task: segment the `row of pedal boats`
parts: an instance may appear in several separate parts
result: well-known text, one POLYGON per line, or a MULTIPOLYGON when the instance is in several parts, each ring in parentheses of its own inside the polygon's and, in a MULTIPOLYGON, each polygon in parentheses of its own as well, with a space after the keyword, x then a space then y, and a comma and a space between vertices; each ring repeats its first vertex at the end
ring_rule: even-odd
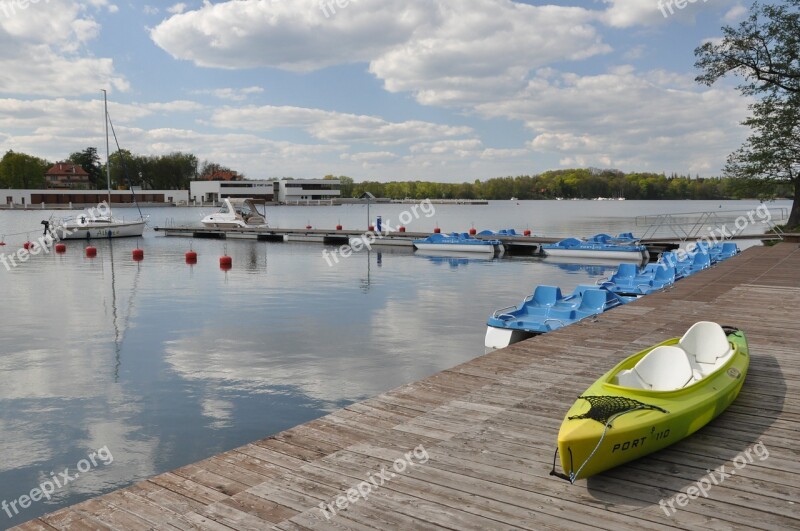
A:
MULTIPOLYGON (((571 258, 593 258, 640 262, 649 260, 648 249, 631 233, 622 233, 615 236, 604 234, 598 234, 585 239, 567 238, 552 244, 542 244, 541 252, 547 256, 571 258)), ((468 233, 453 232, 449 234, 435 233, 425 238, 413 240, 414 248, 422 250, 491 254, 502 253, 504 248, 502 241, 495 238, 522 236, 513 229, 505 229, 497 231, 485 230, 473 236, 468 233)))
POLYGON ((660 255, 658 262, 641 267, 632 263, 620 263, 616 271, 609 278, 599 280, 596 285, 578 285, 570 295, 564 295, 559 287, 540 285, 518 305, 497 309, 488 319, 484 345, 488 349, 502 348, 533 336, 556 330, 628 303, 640 297, 669 288, 678 280, 692 275, 739 253, 738 246, 732 242, 725 242, 712 245, 700 241, 690 253, 682 250, 665 252, 660 255))

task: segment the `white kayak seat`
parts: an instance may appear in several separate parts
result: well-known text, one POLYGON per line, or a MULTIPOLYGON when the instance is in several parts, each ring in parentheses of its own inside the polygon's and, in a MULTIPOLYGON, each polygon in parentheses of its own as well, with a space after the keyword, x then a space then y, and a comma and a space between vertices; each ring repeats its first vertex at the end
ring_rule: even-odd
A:
POLYGON ((617 377, 617 384, 624 387, 640 389, 649 389, 652 387, 642 380, 635 371, 634 369, 629 369, 618 372, 617 377))
POLYGON ((679 345, 688 355, 693 368, 703 376, 708 375, 724 364, 733 352, 724 330, 719 324, 707 321, 701 321, 694 324, 679 341, 679 345))
POLYGON ((673 346, 660 346, 653 349, 637 362, 633 369, 619 372, 617 378, 619 385, 629 387, 662 391, 669 391, 682 388, 694 381, 694 372, 687 355, 681 348, 673 346))

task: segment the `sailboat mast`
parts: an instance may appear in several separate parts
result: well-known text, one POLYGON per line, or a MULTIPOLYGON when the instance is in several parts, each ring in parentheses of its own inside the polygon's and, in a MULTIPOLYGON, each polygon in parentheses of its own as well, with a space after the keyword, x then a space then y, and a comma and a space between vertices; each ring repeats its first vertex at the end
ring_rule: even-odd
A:
POLYGON ((107 99, 107 92, 105 89, 101 89, 103 93, 104 97, 104 127, 106 143, 107 165, 107 181, 108 203, 108 208, 111 208, 111 192, 110 164, 110 152, 108 132, 108 122, 107 99))

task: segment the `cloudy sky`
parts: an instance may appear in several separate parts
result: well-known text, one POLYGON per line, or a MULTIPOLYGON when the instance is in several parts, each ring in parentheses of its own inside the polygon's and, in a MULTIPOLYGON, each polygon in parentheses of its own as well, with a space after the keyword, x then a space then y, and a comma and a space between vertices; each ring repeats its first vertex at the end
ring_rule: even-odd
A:
POLYGON ((109 89, 109 111, 123 147, 139 153, 160 154, 181 150, 231 166, 251 178, 318 177, 331 173, 362 179, 460 181, 583 166, 714 175, 748 132, 738 124, 747 114, 747 101, 736 93, 733 80, 710 88, 696 85, 693 49, 706 40, 718 38, 723 24, 739 24, 750 6, 737 0, 692 0, 682 10, 651 0, 337 0, 150 1, 108 0, 0 0, 0 150, 22 151, 57 161, 87 146, 103 146, 101 88, 109 89))

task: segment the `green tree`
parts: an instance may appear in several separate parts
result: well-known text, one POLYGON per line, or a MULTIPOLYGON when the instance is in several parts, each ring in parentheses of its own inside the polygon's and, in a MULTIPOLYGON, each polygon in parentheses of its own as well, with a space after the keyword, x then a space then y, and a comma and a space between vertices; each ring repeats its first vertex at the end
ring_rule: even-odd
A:
POLYGON ((344 175, 336 177, 332 175, 326 175, 323 179, 336 179, 340 180, 340 193, 341 197, 349 198, 354 197, 353 194, 354 180, 350 177, 344 175))
POLYGON ((91 187, 95 189, 102 189, 106 188, 106 181, 101 162, 97 152, 97 148, 93 147, 88 147, 82 151, 75 152, 70 155, 68 160, 82 167, 89 175, 91 187))
POLYGON ((774 182, 788 182, 794 185, 793 206, 786 226, 791 227, 800 226, 800 157, 800 93, 797 96, 783 100, 777 97, 769 97, 751 106, 752 116, 742 123, 751 128, 752 132, 741 148, 729 156, 725 171, 727 175, 748 181, 759 179, 774 182))
MULTIPOLYGON (((134 155, 128 150, 122 149, 110 154, 109 161, 103 166, 102 171, 104 176, 107 170, 107 166, 110 166, 111 170, 110 176, 112 189, 125 189, 131 186, 137 186, 141 184, 138 181, 138 172, 135 176, 132 172, 134 164, 134 155)), ((98 187, 102 189, 106 187, 104 182, 98 187)))
POLYGON ((753 133, 739 150, 729 157, 726 171, 729 175, 746 178, 763 178, 792 183, 794 200, 787 225, 792 228, 800 225, 800 158, 798 120, 798 108, 800 104, 800 0, 786 0, 779 5, 763 5, 756 2, 751 7, 749 17, 736 28, 723 26, 723 40, 718 43, 707 43, 695 50, 697 58, 696 66, 703 71, 696 79, 701 83, 709 85, 730 74, 741 76, 745 80, 738 87, 742 95, 762 97, 759 102, 750 106, 753 115, 743 123, 752 129, 753 133))
POLYGON ((8 150, 0 161, 0 187, 18 189, 41 189, 45 187, 44 174, 53 164, 43 159, 23 153, 18 153, 8 150))

